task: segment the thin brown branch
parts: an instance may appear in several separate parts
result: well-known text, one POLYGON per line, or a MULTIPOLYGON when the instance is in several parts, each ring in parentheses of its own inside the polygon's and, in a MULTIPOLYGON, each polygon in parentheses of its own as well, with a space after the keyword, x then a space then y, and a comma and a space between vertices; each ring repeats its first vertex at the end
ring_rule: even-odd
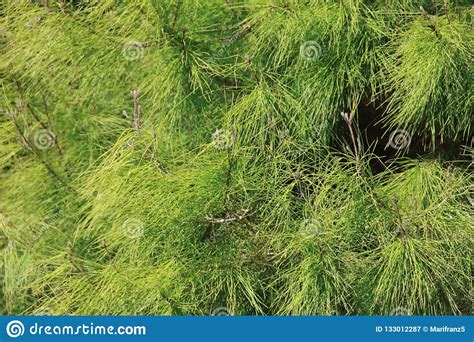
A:
POLYGON ((182 0, 176 0, 175 10, 174 13, 172 23, 172 30, 175 31, 176 31, 176 27, 179 14, 180 9, 182 4, 182 0))
POLYGON ((206 217, 207 221, 213 224, 224 224, 232 222, 240 222, 254 214, 252 213, 250 209, 243 209, 240 213, 236 213, 231 216, 224 218, 206 217))
POLYGON ((343 119, 346 123, 349 129, 353 145, 355 156, 357 161, 361 160, 360 159, 360 150, 359 152, 360 147, 357 141, 358 141, 353 128, 353 117, 350 113, 342 112, 341 115, 343 119))

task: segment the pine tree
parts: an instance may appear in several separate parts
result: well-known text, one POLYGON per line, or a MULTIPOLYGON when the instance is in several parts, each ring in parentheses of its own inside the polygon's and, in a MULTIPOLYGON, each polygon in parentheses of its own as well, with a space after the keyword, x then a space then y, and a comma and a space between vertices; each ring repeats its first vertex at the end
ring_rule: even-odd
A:
POLYGON ((473 8, 468 0, 384 1, 340 0, 240 0, 83 0, 4 0, 1 7, 0 220, 0 314, 101 315, 357 315, 414 314, 425 315, 472 314, 473 186, 473 8))

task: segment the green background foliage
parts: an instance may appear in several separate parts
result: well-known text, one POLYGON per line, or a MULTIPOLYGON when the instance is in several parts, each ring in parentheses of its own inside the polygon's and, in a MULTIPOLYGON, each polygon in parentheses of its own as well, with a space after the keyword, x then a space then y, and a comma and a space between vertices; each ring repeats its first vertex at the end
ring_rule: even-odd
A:
POLYGON ((474 198, 472 133, 474 120, 472 7, 468 1, 406 1, 310 0, 306 1, 130 0, 47 1, 6 0, 1 4, 0 67, 1 81, 0 156, 0 314, 113 315, 208 315, 222 312, 238 315, 379 315, 403 313, 425 315, 472 314, 473 210, 474 198))

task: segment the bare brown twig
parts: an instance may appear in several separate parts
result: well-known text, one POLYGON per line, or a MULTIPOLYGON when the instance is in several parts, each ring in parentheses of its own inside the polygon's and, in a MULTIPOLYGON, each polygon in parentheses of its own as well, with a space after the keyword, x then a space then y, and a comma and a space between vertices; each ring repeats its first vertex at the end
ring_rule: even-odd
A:
POLYGON ((352 125, 353 123, 353 115, 350 114, 345 112, 341 112, 341 115, 343 119, 346 123, 349 129, 353 145, 354 151, 356 158, 357 161, 361 160, 360 159, 360 147, 357 141, 358 141, 356 136, 352 125))
POLYGON ((245 218, 249 217, 254 214, 252 213, 250 209, 243 209, 240 213, 236 213, 231 216, 224 218, 207 217, 206 220, 211 223, 214 224, 223 224, 233 222, 240 222, 244 220, 245 218))

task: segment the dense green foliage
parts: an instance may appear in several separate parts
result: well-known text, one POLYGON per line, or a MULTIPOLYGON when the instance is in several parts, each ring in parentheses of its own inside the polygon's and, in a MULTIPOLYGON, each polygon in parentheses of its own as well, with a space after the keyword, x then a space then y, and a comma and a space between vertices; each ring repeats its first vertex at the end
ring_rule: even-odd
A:
POLYGON ((472 314, 472 281, 474 185, 472 135, 474 127, 473 56, 473 10, 468 1, 248 0, 110 0, 58 1, 4 0, 1 6, 0 221, 0 314, 155 315, 265 314, 269 315, 472 314))

